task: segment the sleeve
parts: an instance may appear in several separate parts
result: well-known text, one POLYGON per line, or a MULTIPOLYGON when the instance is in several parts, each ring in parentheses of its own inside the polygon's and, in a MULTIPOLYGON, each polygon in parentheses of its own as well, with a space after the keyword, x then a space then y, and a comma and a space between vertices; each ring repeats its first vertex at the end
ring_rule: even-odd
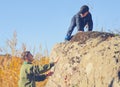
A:
POLYGON ((39 82, 40 81, 44 81, 45 80, 47 76, 43 74, 44 75, 36 75, 35 77, 35 81, 39 82))
POLYGON ((76 16, 76 25, 78 30, 81 30, 80 23, 80 17, 78 13, 76 16))
POLYGON ((65 39, 69 40, 71 37, 71 35, 76 25, 76 15, 74 15, 71 20, 71 22, 67 32, 67 34, 65 38, 65 39))
POLYGON ((88 31, 92 31, 93 27, 93 22, 91 14, 89 15, 88 26, 88 31))
POLYGON ((44 73, 49 70, 54 66, 54 65, 53 61, 52 63, 44 65, 45 66, 40 66, 38 65, 33 67, 33 73, 37 74, 41 74, 44 73))

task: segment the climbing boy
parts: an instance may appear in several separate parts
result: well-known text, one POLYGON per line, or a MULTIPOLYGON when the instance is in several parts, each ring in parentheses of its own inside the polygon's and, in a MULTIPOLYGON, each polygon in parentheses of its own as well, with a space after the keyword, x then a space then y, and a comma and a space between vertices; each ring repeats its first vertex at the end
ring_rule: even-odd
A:
POLYGON ((85 31, 84 30, 84 27, 87 26, 88 30, 88 31, 92 31, 93 27, 92 15, 91 14, 89 11, 89 7, 87 5, 83 5, 80 9, 80 11, 72 17, 71 23, 65 38, 66 41, 69 41, 70 40, 72 36, 71 35, 75 27, 77 27, 77 30, 81 32, 85 31))

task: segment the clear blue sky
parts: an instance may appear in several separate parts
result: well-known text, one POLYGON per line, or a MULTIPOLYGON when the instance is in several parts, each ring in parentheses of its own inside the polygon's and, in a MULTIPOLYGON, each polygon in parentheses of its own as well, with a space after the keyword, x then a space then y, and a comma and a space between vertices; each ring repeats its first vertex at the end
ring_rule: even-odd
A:
MULTIPOLYGON (((71 20, 72 16, 78 12, 81 6, 85 4, 89 6, 90 7, 90 11, 92 14, 94 25, 94 31, 101 31, 102 26, 103 27, 105 32, 106 31, 112 30, 110 31, 120 30, 120 10, 119 12, 120 6, 120 0, 0 0, 0 47, 5 47, 7 39, 8 39, 12 38, 13 32, 16 31, 17 33, 18 44, 18 48, 20 48, 22 43, 24 43, 26 44, 28 48, 34 48, 35 45, 37 49, 41 43, 43 47, 46 47, 47 46, 49 51, 51 50, 53 46, 57 43, 63 42, 71 20)), ((76 33, 76 30, 74 30, 73 34, 76 33)))

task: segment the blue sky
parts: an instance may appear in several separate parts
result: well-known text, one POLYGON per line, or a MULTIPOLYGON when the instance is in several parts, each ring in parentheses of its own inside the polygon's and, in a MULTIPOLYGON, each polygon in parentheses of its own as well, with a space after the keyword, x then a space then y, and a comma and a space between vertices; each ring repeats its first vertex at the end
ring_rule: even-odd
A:
MULTIPOLYGON (((50 51, 55 44, 58 43, 63 42, 71 20, 72 16, 78 12, 81 6, 85 4, 89 6, 90 8, 90 12, 91 12, 94 24, 94 31, 101 31, 101 28, 104 28, 104 32, 105 30, 106 32, 110 30, 113 31, 119 30, 120 28, 120 10, 119 12, 120 4, 119 6, 120 0, 73 0, 0 0, 0 48, 6 47, 6 43, 7 39, 11 39, 14 31, 18 32, 17 33, 18 44, 17 47, 20 48, 23 42, 24 43, 26 44, 28 48, 34 48, 34 46, 38 49, 40 45, 41 44, 45 49, 47 45, 47 49, 50 51)), ((73 33, 73 34, 76 33, 76 28, 73 33)))

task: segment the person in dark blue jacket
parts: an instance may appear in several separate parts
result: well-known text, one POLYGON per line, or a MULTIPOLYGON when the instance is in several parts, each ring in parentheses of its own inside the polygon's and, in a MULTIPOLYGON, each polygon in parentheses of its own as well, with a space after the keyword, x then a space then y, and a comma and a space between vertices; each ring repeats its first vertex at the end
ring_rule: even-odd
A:
POLYGON ((87 5, 83 5, 80 9, 80 11, 72 17, 71 23, 66 36, 65 39, 67 41, 69 41, 70 40, 72 36, 71 35, 75 27, 77 27, 77 30, 81 32, 85 31, 84 30, 85 25, 88 29, 88 31, 92 31, 93 27, 93 22, 91 13, 89 11, 89 7, 87 5))

